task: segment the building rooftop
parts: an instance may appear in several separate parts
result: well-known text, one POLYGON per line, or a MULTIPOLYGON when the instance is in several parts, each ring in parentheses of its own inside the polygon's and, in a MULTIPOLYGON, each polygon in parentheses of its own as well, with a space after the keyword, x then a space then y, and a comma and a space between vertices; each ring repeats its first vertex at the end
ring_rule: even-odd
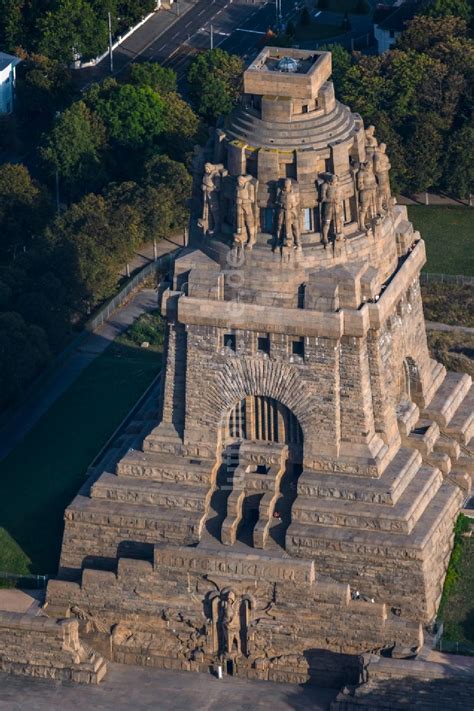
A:
POLYGON ((374 18, 374 23, 380 28, 387 31, 392 30, 402 32, 405 28, 405 24, 414 17, 419 6, 418 2, 405 2, 397 7, 378 6, 374 18))
POLYGON ((16 56, 0 51, 0 71, 2 71, 6 68, 11 65, 15 66, 21 62, 22 60, 16 56))
POLYGON ((324 83, 330 78, 332 69, 330 52, 289 48, 265 47, 244 73, 244 90, 245 94, 290 96, 296 98, 315 98, 324 83))

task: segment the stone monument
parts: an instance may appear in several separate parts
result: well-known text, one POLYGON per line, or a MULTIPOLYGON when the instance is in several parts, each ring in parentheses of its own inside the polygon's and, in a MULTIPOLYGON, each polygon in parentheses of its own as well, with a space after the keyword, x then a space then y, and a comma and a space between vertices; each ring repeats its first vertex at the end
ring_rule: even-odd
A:
POLYGON ((119 662, 201 671, 222 667, 226 673, 252 678, 338 683, 360 653, 407 649, 414 654, 423 641, 422 627, 435 617, 453 541, 453 523, 469 491, 472 470, 473 392, 470 376, 449 372, 429 356, 418 277, 425 262, 424 243, 390 193, 388 158, 374 131, 334 97, 330 52, 265 48, 244 73, 244 100, 197 158, 190 248, 177 259, 161 299, 168 326, 161 394, 140 423, 134 423, 67 509, 59 575, 47 585, 48 614, 77 617, 82 637, 90 647, 119 662))

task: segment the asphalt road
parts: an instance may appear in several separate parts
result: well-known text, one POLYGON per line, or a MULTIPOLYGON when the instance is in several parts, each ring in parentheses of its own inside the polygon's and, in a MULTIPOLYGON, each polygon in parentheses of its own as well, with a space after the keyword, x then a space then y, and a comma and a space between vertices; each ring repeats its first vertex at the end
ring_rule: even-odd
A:
MULTIPOLYGON (((156 61, 175 70, 182 79, 191 58, 196 52, 211 47, 211 25, 213 29, 213 43, 215 47, 220 46, 227 51, 247 57, 257 51, 259 43, 268 29, 276 26, 275 0, 179 0, 168 10, 160 10, 146 23, 114 51, 114 74, 119 74, 125 70, 130 63, 137 61, 156 61)), ((110 74, 109 61, 106 57, 98 66, 77 71, 76 77, 80 87, 85 88, 91 83, 103 79, 110 74)), ((298 14, 298 7, 303 0, 282 0, 282 25, 298 14)))

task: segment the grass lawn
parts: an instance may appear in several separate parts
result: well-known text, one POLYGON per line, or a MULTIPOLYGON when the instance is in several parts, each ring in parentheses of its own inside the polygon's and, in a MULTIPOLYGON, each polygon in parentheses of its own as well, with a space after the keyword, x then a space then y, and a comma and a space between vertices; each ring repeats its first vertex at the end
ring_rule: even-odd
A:
POLYGON ((139 348, 123 336, 118 343, 114 343, 85 370, 70 388, 49 410, 20 444, 0 464, 1 497, 0 502, 0 570, 15 573, 56 573, 62 537, 64 508, 68 505, 83 482, 87 467, 159 371, 161 364, 161 355, 158 351, 139 348))
POLYGON ((436 321, 451 325, 460 326, 474 327, 474 288, 470 285, 461 285, 447 282, 443 283, 433 281, 422 285, 422 294, 425 318, 430 321, 436 321))
MULTIPOLYGON (((443 640, 472 646, 474 649, 474 535, 469 538, 462 538, 458 560, 455 565, 457 572, 456 579, 449 587, 449 591, 443 595, 440 611, 440 616, 444 623, 444 629, 443 640)), ((452 557, 450 567, 452 567, 452 557)))
POLYGON ((422 236, 426 243, 427 253, 427 263, 424 268, 425 271, 432 273, 463 274, 469 276, 474 276, 474 209, 467 207, 421 206, 408 206, 408 214, 416 229, 420 231, 422 236))

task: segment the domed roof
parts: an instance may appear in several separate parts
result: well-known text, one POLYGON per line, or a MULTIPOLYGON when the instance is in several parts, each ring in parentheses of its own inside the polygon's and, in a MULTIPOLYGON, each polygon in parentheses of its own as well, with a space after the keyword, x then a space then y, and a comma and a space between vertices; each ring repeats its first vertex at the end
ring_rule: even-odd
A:
POLYGON ((285 55, 278 63, 277 67, 278 71, 289 73, 294 73, 298 72, 299 67, 299 63, 296 59, 286 56, 285 55))

